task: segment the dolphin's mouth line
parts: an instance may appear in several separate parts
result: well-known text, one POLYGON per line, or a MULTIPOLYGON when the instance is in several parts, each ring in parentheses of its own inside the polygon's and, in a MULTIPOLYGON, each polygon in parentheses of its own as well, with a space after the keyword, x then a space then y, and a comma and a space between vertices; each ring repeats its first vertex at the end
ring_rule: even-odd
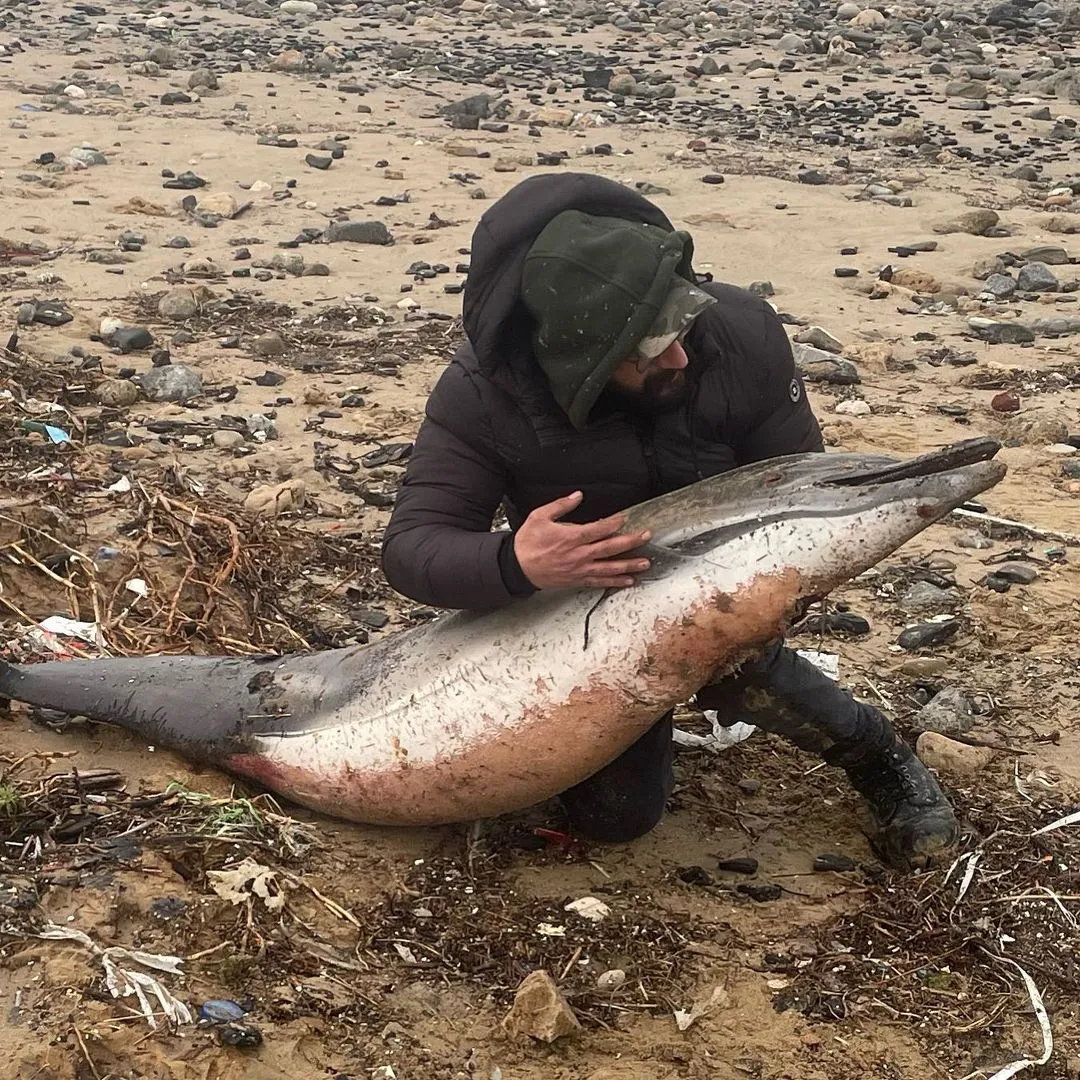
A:
POLYGON ((826 484, 845 487, 876 484, 936 475, 990 460, 995 456, 1002 444, 988 437, 978 437, 955 444, 937 451, 933 451, 910 460, 867 470, 845 476, 839 475, 821 481, 826 484))

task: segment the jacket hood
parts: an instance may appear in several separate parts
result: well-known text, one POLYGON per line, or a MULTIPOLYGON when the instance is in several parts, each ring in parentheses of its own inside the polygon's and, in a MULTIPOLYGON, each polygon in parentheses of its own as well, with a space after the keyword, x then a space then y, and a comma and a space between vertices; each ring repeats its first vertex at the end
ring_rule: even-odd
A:
POLYGON ((672 233, 673 225, 661 210, 639 194, 614 181, 590 174, 559 173, 535 176, 513 187, 482 216, 472 238, 470 265, 463 296, 463 324, 480 366, 490 371, 502 365, 515 364, 531 356, 534 321, 521 299, 522 268, 530 248, 551 220, 563 211, 574 210, 597 217, 614 217, 653 225, 672 233))

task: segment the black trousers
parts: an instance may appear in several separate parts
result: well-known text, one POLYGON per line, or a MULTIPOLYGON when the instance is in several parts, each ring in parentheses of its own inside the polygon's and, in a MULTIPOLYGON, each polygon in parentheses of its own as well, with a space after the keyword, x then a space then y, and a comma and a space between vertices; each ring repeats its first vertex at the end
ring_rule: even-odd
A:
MULTIPOLYGON (((895 736, 887 719, 875 709, 858 701, 812 664, 779 641, 768 646, 759 658, 744 665, 736 674, 701 689, 696 697, 701 708, 717 710, 722 725, 743 721, 787 738, 801 749, 815 753, 834 765, 851 766, 888 748, 895 736)), ((673 788, 673 716, 668 711, 618 758, 589 778, 559 796, 574 832, 595 841, 611 843, 627 842, 648 832, 659 822, 673 788)))

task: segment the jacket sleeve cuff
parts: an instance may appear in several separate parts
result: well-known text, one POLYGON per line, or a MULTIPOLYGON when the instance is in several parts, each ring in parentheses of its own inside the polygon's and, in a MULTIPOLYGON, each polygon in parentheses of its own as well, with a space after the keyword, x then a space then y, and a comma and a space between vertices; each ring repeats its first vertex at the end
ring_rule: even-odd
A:
POLYGON ((522 569, 517 558, 513 540, 513 533, 510 533, 500 548, 498 559, 500 572, 506 589, 515 597, 522 597, 530 595, 536 591, 535 587, 529 580, 522 569))

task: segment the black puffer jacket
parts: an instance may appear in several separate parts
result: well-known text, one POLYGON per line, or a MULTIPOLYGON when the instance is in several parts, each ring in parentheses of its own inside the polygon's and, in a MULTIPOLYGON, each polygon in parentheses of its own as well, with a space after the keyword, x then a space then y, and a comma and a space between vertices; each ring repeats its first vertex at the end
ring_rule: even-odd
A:
POLYGON ((623 414, 593 414, 585 431, 576 431, 554 400, 530 350, 531 321, 518 292, 523 260, 532 242, 552 217, 567 209, 646 222, 671 230, 672 225, 659 209, 622 185, 589 174, 535 176, 514 188, 485 214, 475 231, 463 310, 467 338, 435 385, 383 543, 383 569, 392 587, 419 602, 446 608, 484 609, 498 606, 531 589, 514 559, 511 533, 489 531, 501 504, 515 529, 534 508, 580 489, 584 500, 568 521, 587 522, 739 465, 779 455, 822 450, 821 432, 808 404, 783 327, 770 306, 739 287, 709 283, 702 286, 719 301, 698 318, 686 340, 690 391, 684 409, 646 422, 623 414))

